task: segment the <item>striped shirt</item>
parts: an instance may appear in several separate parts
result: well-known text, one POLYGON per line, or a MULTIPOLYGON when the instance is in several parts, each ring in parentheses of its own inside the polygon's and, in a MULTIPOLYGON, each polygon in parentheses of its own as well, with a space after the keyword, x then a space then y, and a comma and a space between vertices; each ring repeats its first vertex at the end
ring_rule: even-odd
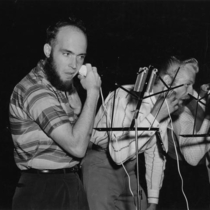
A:
MULTIPOLYGON (((100 128, 121 128, 130 127, 136 108, 136 101, 132 98, 130 94, 120 88, 109 94, 105 101, 105 106, 101 106, 96 116, 94 128, 99 128, 93 130, 91 141, 95 144, 99 145, 104 148, 108 146, 111 157, 118 165, 130 159, 134 159, 136 156, 135 135, 135 131, 114 131, 107 132, 97 130, 100 128)), ((146 177, 148 192, 148 199, 150 203, 158 203, 159 191, 162 185, 163 175, 164 177, 165 159, 161 158, 156 141, 155 131, 148 130, 146 131, 138 131, 138 149, 139 153, 144 153, 146 164, 146 177)), ((168 143, 166 132, 169 121, 168 119, 159 125, 159 123, 150 112, 157 99, 153 96, 145 99, 142 102, 138 116, 137 122, 139 127, 143 127, 152 128, 150 127, 158 128, 162 137, 165 149, 167 150, 168 146, 167 141, 168 143)), ((132 89, 134 85, 128 85, 123 87, 128 90, 132 89)))
POLYGON ((52 130, 65 123, 69 123, 73 126, 75 123, 81 110, 81 102, 77 93, 77 92, 71 94, 57 90, 47 81, 46 76, 43 70, 44 62, 42 59, 33 70, 16 85, 11 96, 9 108, 9 116, 12 136, 14 144, 14 158, 17 165, 22 171, 30 168, 43 169, 55 169, 72 167, 79 163, 79 160, 66 153, 54 140, 50 138, 52 130))

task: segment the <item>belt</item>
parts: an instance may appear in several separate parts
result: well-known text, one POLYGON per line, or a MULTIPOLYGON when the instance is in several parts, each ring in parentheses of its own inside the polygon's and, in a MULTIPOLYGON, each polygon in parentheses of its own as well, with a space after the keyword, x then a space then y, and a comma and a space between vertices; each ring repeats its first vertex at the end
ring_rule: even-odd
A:
POLYGON ((22 170, 23 173, 39 174, 65 174, 69 173, 78 172, 79 170, 79 166, 77 165, 71 168, 55 169, 42 169, 44 170, 35 169, 31 168, 27 170, 22 170))
POLYGON ((99 145, 93 144, 92 145, 92 149, 98 151, 107 152, 108 151, 107 148, 104 148, 99 145))

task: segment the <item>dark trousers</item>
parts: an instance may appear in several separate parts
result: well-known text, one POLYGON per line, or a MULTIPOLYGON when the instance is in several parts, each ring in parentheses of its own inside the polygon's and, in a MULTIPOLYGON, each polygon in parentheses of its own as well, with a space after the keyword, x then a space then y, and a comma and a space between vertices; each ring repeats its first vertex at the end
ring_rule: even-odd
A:
MULTIPOLYGON (((190 210, 210 210, 210 188, 207 171, 205 164, 201 164, 196 166, 192 166, 184 161, 179 161, 181 175, 182 175, 184 186, 183 184, 184 191, 188 201, 190 210)), ((187 208, 186 201, 182 192, 181 187, 181 179, 178 173, 177 165, 177 161, 168 156, 167 155, 167 160, 165 173, 165 177, 163 181, 163 185, 160 194, 160 199, 159 208, 160 210, 164 209, 177 210, 186 210, 187 208)))
POLYGON ((15 210, 89 210, 86 195, 83 188, 82 184, 79 178, 78 174, 73 172, 74 173, 60 174, 36 174, 22 173, 15 192, 13 199, 12 209, 15 210))
MULTIPOLYGON (((127 175, 122 166, 118 166, 114 163, 106 152, 100 151, 90 150, 85 157, 82 162, 82 169, 83 183, 87 194, 89 206, 91 210, 136 210, 137 199, 137 179, 135 170, 136 168, 136 160, 125 162, 125 166, 130 178, 130 186, 133 193, 134 197, 132 195, 129 188, 129 180, 127 175)), ((147 199, 144 190, 140 187, 140 202, 141 210, 147 210, 147 199)))

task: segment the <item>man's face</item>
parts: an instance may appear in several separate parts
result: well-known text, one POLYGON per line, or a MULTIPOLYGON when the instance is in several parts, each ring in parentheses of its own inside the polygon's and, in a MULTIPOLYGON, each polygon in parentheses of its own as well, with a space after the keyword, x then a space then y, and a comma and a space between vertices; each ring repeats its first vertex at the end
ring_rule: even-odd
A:
POLYGON ((182 65, 177 75, 173 86, 183 85, 185 85, 173 90, 176 92, 176 98, 180 100, 182 102, 190 98, 188 94, 193 94, 193 86, 195 82, 196 73, 195 72, 189 64, 187 64, 183 66, 182 65))
POLYGON ((84 61, 86 53, 87 47, 87 41, 85 35, 78 29, 74 27, 67 26, 62 28, 61 28, 57 35, 55 43, 51 48, 50 56, 47 60, 48 66, 47 64, 47 69, 46 73, 51 83, 57 88, 61 90, 66 91, 72 86, 73 79, 78 72, 84 61))

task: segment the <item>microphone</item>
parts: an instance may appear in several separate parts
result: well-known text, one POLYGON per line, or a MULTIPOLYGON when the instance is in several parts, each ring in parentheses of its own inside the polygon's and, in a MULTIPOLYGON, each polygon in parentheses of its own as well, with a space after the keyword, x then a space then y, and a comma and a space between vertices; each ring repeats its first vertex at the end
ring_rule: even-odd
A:
POLYGON ((208 84, 204 84, 201 86, 202 90, 206 92, 210 90, 210 83, 206 83, 208 84))
POLYGON ((131 123, 131 128, 134 127, 135 121, 135 119, 137 119, 139 111, 142 101, 142 100, 144 93, 145 85, 147 77, 149 71, 150 70, 146 67, 142 68, 139 68, 138 74, 137 77, 134 88, 134 91, 138 93, 140 96, 140 100, 138 100, 138 101, 135 113, 134 114, 133 119, 131 123))
POLYGON ((87 74, 87 67, 84 65, 82 65, 79 71, 79 74, 85 77, 87 74))
MULTIPOLYGON (((201 90, 202 90, 204 95, 203 96, 202 98, 209 98, 210 92, 210 83, 206 84, 204 84, 201 86, 201 90)), ((202 91, 201 94, 202 96, 202 91)))
POLYGON ((210 87, 209 85, 206 89, 207 94, 209 95, 210 93, 210 87))
POLYGON ((148 68, 146 67, 142 68, 140 68, 138 73, 134 88, 134 91, 137 92, 142 92, 145 84, 148 73, 148 68))
POLYGON ((152 69, 152 70, 149 81, 147 85, 146 93, 150 93, 154 84, 154 83, 156 79, 158 70, 156 68, 152 69))

